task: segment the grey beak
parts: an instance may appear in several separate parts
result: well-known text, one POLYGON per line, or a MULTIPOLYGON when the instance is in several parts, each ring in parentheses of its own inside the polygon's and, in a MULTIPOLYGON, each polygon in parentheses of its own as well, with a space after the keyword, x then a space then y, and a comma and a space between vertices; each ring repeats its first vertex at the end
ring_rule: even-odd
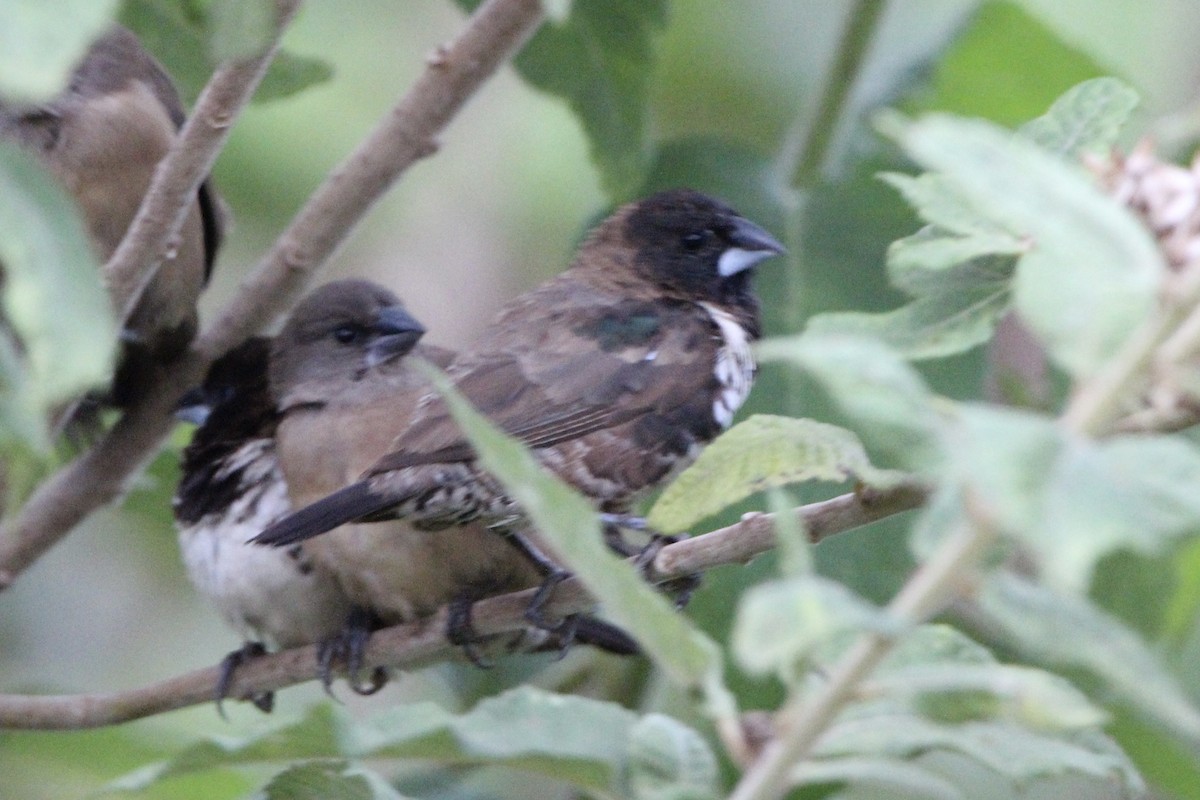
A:
POLYGON ((718 272, 722 277, 727 277, 752 267, 769 257, 786 253, 785 248, 769 233, 761 227, 741 217, 734 219, 734 229, 730 239, 734 246, 726 250, 720 257, 718 263, 718 272))
POLYGON ((400 305, 383 307, 378 313, 374 329, 377 335, 368 346, 365 358, 366 367, 371 368, 408 354, 426 332, 425 328, 400 305))
POLYGON ((212 412, 212 407, 206 398, 206 394, 201 387, 196 387, 185 393, 179 400, 173 413, 177 420, 190 423, 199 426, 203 425, 212 412))

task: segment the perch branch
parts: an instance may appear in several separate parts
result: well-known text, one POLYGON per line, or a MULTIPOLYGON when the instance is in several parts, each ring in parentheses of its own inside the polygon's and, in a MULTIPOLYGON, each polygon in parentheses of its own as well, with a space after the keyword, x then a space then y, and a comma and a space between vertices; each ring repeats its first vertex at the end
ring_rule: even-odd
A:
MULTIPOLYGON (((0 695, 0 729, 83 729, 116 724, 211 701, 218 678, 218 668, 212 667, 132 690, 103 694, 46 696, 0 695)), ((734 525, 667 546, 659 554, 655 565, 660 579, 680 576, 718 565, 745 561, 774 547, 771 514, 755 514, 734 525)), ((385 666, 410 670, 448 657, 457 649, 445 639, 446 615, 445 609, 425 621, 388 628, 373 635, 366 652, 366 667, 385 666)), ((868 498, 848 494, 797 509, 815 541, 920 505, 924 495, 918 489, 902 488, 868 498)), ((244 698, 314 679, 318 671, 316 646, 306 646, 261 657, 238 669, 229 695, 244 698)), ((522 630, 526 625, 524 615, 535 589, 482 600, 472 608, 472 625, 481 634, 497 634, 522 630)), ((571 579, 557 586, 547 608, 548 614, 563 615, 587 610, 593 603, 577 580, 571 579)))

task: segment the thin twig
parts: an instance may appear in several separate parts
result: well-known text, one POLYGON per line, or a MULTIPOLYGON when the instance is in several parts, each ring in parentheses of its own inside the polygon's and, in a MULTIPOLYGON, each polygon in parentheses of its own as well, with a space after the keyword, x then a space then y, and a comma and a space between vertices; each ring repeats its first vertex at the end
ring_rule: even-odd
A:
MULTIPOLYGON (((662 550, 653 564, 656 575, 684 575, 708 568, 715 561, 719 563, 744 563, 775 546, 774 515, 754 512, 746 515, 736 524, 710 532, 701 537, 684 540, 662 550)), ((805 505, 797 509, 798 516, 812 542, 816 543, 831 535, 919 507, 927 497, 926 489, 915 485, 905 485, 886 492, 870 490, 849 493, 826 500, 805 505)))
POLYGON ((169 412, 180 388, 195 384, 209 361, 267 324, 301 291, 309 277, 345 237, 383 191, 413 162, 433 151, 436 136, 477 89, 536 28, 543 18, 539 0, 489 0, 473 14, 456 40, 432 56, 423 75, 368 139, 324 181, 224 312, 203 331, 190 352, 163 372, 160 384, 141 404, 130 410, 96 446, 42 483, 15 517, 0 529, 0 590, 6 588, 41 555, 95 509, 115 499, 161 444, 172 424, 169 412))
POLYGON ((221 65, 212 75, 167 154, 159 164, 137 214, 104 271, 112 296, 126 299, 122 318, 128 321, 146 288, 152 281, 180 233, 201 184, 209 174, 237 119, 248 104, 278 50, 280 39, 299 6, 299 0, 278 0, 278 16, 273 38, 262 53, 253 57, 221 65))
MULTIPOLYGON (((217 667, 192 672, 146 687, 106 694, 44 696, 0 695, 0 729, 80 729, 116 724, 211 701, 218 676, 217 667)), ((744 561, 775 546, 773 535, 762 535, 771 528, 771 515, 758 513, 734 525, 667 546, 659 555, 655 565, 662 579, 689 574, 722 564, 744 561)), ((446 610, 420 623, 396 626, 373 634, 366 655, 366 667, 384 666, 413 669, 448 657, 456 648, 446 640, 446 610)), ((797 509, 815 541, 917 506, 924 495, 918 490, 903 488, 867 499, 852 493, 797 509)), ((242 698, 311 680, 317 673, 316 647, 308 646, 261 657, 238 669, 229 696, 242 698)), ((524 616, 535 590, 528 590, 479 601, 472 609, 472 624, 478 633, 486 635, 520 631, 527 625, 524 616)), ((546 612, 560 616, 587 610, 593 603, 577 580, 572 579, 556 586, 546 612)))

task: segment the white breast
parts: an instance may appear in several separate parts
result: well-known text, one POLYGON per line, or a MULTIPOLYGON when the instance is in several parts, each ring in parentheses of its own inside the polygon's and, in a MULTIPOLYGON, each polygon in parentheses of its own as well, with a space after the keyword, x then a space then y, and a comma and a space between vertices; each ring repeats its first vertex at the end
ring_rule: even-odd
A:
POLYGON ((240 472, 239 494, 229 507, 178 530, 183 559, 188 575, 199 591, 243 637, 286 648, 318 641, 338 631, 349 612, 350 604, 331 574, 311 562, 299 551, 247 544, 247 540, 291 511, 286 484, 275 460, 272 439, 252 440, 229 457, 217 475, 218 479, 240 472))
POLYGON ((747 332, 731 314, 708 303, 700 302, 702 306, 719 328, 721 342, 718 348, 714 369, 714 374, 720 388, 713 402, 713 417, 722 428, 728 428, 735 414, 748 396, 756 370, 756 366, 747 332))

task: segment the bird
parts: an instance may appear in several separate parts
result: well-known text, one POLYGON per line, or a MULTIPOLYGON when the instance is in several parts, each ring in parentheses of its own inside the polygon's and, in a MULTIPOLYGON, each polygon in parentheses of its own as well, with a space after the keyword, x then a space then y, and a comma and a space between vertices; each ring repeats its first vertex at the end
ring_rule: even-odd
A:
MULTIPOLYGON (((128 29, 114 25, 95 40, 75 67, 63 92, 39 105, 0 102, 0 139, 11 141, 32 154, 69 193, 80 210, 94 255, 105 264, 119 245, 138 210, 155 171, 185 121, 185 110, 169 75, 128 29)), ((208 179, 200 185, 175 245, 135 305, 121 333, 121 349, 108 400, 122 408, 136 401, 153 381, 157 366, 172 361, 186 349, 197 329, 196 300, 210 277, 223 234, 224 209, 208 179)), ((134 298, 111 296, 112 304, 119 314, 134 298)))
MULTIPOLYGON (((703 446, 728 426, 750 391, 756 368, 750 344, 761 336, 761 307, 750 283, 756 264, 785 250, 772 235, 719 200, 691 189, 670 189, 622 206, 588 234, 566 271, 508 303, 471 346, 458 354, 445 369, 458 392, 505 432, 527 444, 541 464, 588 498, 607 521, 627 516, 634 501, 693 460, 703 446)), ((477 523, 508 528, 522 526, 523 511, 482 467, 441 396, 431 392, 421 400, 411 420, 382 456, 352 483, 304 506, 255 536, 255 543, 284 546, 307 540, 350 522, 402 519, 415 529, 435 530, 477 523)))
MULTIPOLYGON (((198 426, 182 455, 181 477, 172 502, 183 563, 193 585, 247 643, 224 658, 215 692, 219 711, 238 667, 271 648, 282 649, 326 641, 339 634, 353 606, 334 575, 312 559, 303 544, 283 549, 266 549, 247 544, 247 539, 267 524, 287 514, 292 508, 277 456, 274 437, 278 419, 268 391, 269 338, 251 337, 212 363, 201 385, 183 395, 175 415, 198 426)), ((271 711, 274 695, 265 692, 249 699, 263 711, 271 711)))
MULTIPOLYGON (((293 505, 299 507, 344 487, 386 452, 393 438, 405 428, 420 399, 433 390, 426 376, 412 364, 415 358, 445 367, 455 354, 443 348, 415 342, 424 331, 390 290, 366 280, 341 280, 316 289, 297 305, 275 338, 270 359, 270 391, 279 415, 276 446, 293 505)), ((400 520, 386 523, 348 525, 319 540, 307 543, 315 561, 336 575, 351 600, 368 614, 350 620, 339 653, 352 677, 357 671, 368 635, 377 627, 419 620, 448 604, 452 609, 449 636, 476 664, 486 663, 477 655, 469 618, 470 605, 477 599, 539 585, 542 573, 522 548, 480 525, 468 525, 437 532, 418 531, 400 520)), ((637 652, 629 636, 598 619, 585 615, 576 621, 575 640, 623 654, 637 652)), ((521 649, 538 649, 537 642, 519 642, 521 649)))

